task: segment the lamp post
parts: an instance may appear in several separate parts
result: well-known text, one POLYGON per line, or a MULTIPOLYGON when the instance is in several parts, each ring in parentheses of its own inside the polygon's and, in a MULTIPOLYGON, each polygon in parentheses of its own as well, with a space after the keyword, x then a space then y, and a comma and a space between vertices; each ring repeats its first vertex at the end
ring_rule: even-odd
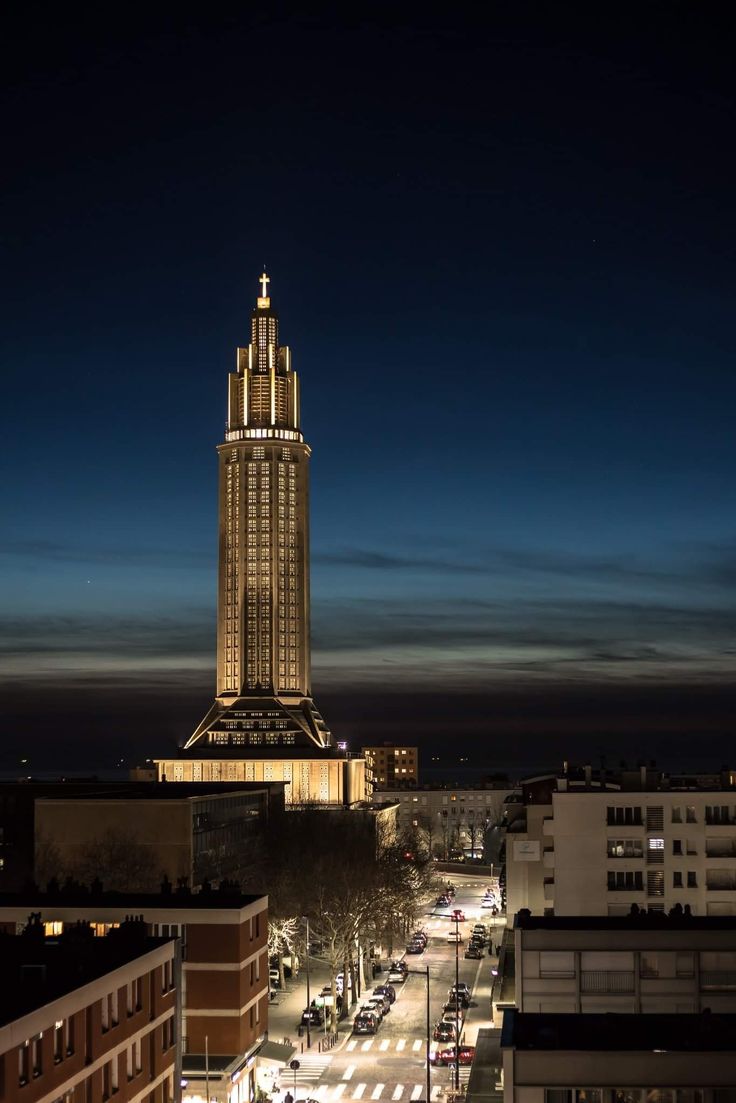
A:
POLYGON ((307 998, 307 1046, 311 1049, 311 1003, 310 980, 310 950, 309 927, 309 916, 303 916, 306 926, 306 974, 307 998))
POLYGON ((429 968, 428 966, 421 970, 409 969, 409 973, 415 973, 418 975, 424 975, 426 980, 426 1039, 425 1046, 426 1068, 426 1102, 430 1103, 431 1091, 431 1070, 430 1057, 431 1043, 430 990, 430 981, 429 968))
POLYGON ((459 925, 460 921, 459 916, 455 915, 454 919, 456 931, 455 948, 455 992, 456 1014, 456 1034, 455 1047, 456 1051, 454 1080, 455 1084, 455 1090, 459 1092, 459 1061, 460 1039, 460 1014, 459 991, 459 925))

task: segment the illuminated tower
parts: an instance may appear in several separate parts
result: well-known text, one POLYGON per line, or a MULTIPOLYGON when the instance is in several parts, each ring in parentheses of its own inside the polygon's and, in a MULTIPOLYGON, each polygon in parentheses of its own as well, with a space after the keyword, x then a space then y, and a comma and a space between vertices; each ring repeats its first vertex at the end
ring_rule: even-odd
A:
POLYGON ((270 279, 264 272, 257 304, 251 315, 250 346, 237 349, 236 369, 229 377, 227 423, 224 442, 219 447, 219 560, 217 635, 217 694, 215 703, 185 746, 206 755, 208 745, 226 754, 247 755, 250 749, 283 746, 331 748, 332 738, 311 698, 309 564, 309 449, 301 433, 299 387, 289 348, 279 344, 279 322, 267 291, 270 279))

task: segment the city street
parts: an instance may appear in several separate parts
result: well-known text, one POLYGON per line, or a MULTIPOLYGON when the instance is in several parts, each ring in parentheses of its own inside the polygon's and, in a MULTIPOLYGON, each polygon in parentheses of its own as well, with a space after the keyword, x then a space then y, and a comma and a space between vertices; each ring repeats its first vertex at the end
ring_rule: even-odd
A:
MULTIPOLYGON (((288 1089, 296 1100, 310 1098, 326 1103, 357 1100, 389 1100, 402 1103, 426 1098, 426 967, 430 969, 430 1028, 439 1019, 451 985, 455 982, 455 947, 445 940, 455 926, 448 917, 453 906, 464 910, 467 920, 459 925, 464 942, 459 948, 459 981, 467 983, 472 994, 460 1041, 474 1046, 479 1027, 490 1025, 491 970, 497 960, 486 953, 481 960, 466 960, 463 955, 473 924, 479 921, 491 926, 490 912, 479 908, 487 881, 471 875, 452 875, 458 893, 450 908, 429 911, 420 923, 430 936, 427 948, 422 954, 405 956, 411 973, 403 985, 396 983, 397 999, 374 1036, 355 1036, 351 1030, 353 1013, 341 1024, 340 1039, 333 1049, 322 1054, 317 1050, 321 1032, 313 1029, 311 1050, 307 1049, 306 1038, 296 1039, 297 1011, 306 1004, 304 970, 293 988, 287 1022, 284 1018, 286 1000, 270 1012, 270 1038, 290 1037, 297 1046, 297 1058, 301 1064, 295 1075, 286 1068, 280 1079, 281 1099, 288 1089)), ((431 1067, 431 1099, 437 1100, 444 1089, 453 1086, 454 1071, 447 1067, 431 1067)), ((470 1067, 460 1067, 460 1084, 467 1082, 470 1067)), ((502 936, 499 924, 494 942, 502 936)), ((385 972, 375 983, 385 982, 385 972)), ((313 995, 320 989, 312 984, 313 995)))

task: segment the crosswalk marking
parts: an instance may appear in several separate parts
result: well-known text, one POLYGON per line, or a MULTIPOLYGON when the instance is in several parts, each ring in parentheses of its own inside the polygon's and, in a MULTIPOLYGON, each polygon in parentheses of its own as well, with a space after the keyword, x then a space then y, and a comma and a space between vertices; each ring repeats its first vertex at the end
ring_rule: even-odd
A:
POLYGON ((353 1099, 361 1100, 368 1084, 363 1083, 359 1083, 355 1089, 353 1095, 353 1099))
POLYGON ((394 1090, 392 1098, 395 1101, 400 1099, 403 1093, 404 1087, 402 1084, 398 1084, 394 1090))
POLYGON ((372 1048, 374 1039, 372 1038, 365 1041, 361 1043, 361 1049, 364 1053, 372 1048))
POLYGON ((423 1089, 422 1085, 416 1084, 412 1090, 410 1100, 414 1101, 418 1100, 421 1096, 423 1089))
POLYGON ((384 1039, 384 1040, 380 1042, 379 1048, 381 1051, 385 1051, 390 1047, 390 1042, 388 1039, 384 1039))
POLYGON ((333 1092, 332 1100, 339 1100, 347 1087, 346 1083, 341 1083, 336 1085, 333 1092))
POLYGON ((399 1039, 396 1044, 396 1048, 398 1052, 402 1051, 405 1047, 406 1043, 406 1039, 399 1039))
POLYGON ((378 1083, 374 1088, 370 1098, 373 1100, 378 1100, 380 1097, 384 1087, 386 1085, 382 1083, 378 1083))
POLYGON ((417 1052, 421 1049, 422 1045, 421 1039, 416 1039, 412 1044, 412 1048, 413 1052, 417 1052))
POLYGON ((352 1052, 356 1048, 358 1043, 356 1039, 353 1039, 347 1043, 346 1050, 348 1052, 352 1052))
POLYGON ((349 1065, 344 1072, 341 1078, 346 1081, 351 1079, 355 1070, 356 1065, 349 1065))
POLYGON ((434 1103, 440 1096, 442 1089, 440 1085, 435 1085, 431 1090, 430 1100, 434 1103))

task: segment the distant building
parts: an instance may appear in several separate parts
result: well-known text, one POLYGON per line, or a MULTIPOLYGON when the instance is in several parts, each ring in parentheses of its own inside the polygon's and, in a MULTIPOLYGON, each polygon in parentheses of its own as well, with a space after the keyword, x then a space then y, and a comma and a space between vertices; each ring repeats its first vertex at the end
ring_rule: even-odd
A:
POLYGON ((416 787, 419 779, 419 752, 417 747, 402 746, 385 743, 379 746, 363 747, 361 752, 365 758, 368 779, 377 789, 395 789, 416 787))
MULTIPOLYGON (((91 925, 94 934, 102 936, 133 914, 141 917, 149 935, 161 937, 174 936, 180 941, 182 961, 182 1077, 188 1082, 182 1098, 196 1103, 204 1096, 205 1075, 209 1076, 212 1097, 224 1103, 245 1103, 254 1097, 256 1056, 267 1039, 268 1015, 267 897, 227 891, 157 894, 95 893, 76 890, 52 894, 24 893, 0 895, 0 929, 12 934, 23 927, 30 912, 38 912, 47 937, 58 937, 80 920, 91 925), (209 1056, 209 1070, 205 1070, 205 1051, 209 1056)), ((149 1103, 166 1103, 158 1098, 149 1103)))
POLYGON ((510 788, 482 787, 439 787, 421 786, 408 792, 402 788, 386 788, 376 795, 381 799, 393 801, 399 804, 398 827, 403 832, 416 831, 420 842, 435 856, 469 856, 471 851, 482 852, 488 830, 498 824, 501 819, 510 788))
POLYGON ((300 388, 289 348, 279 343, 279 319, 268 293, 269 277, 264 273, 251 322, 250 345, 237 349, 235 367, 228 380, 228 410, 224 441, 219 446, 219 561, 217 621, 217 683, 214 703, 177 758, 156 760, 160 778, 170 781, 284 781, 287 805, 306 803, 349 804, 367 798, 364 759, 337 746, 312 698, 310 640, 309 519, 309 462, 312 451, 302 435, 300 388))
POLYGON ((86 882, 98 876, 106 888, 156 891, 165 876, 173 883, 183 877, 193 888, 208 880, 233 878, 256 838, 268 830, 269 818, 284 810, 283 785, 275 782, 237 784, 205 783, 176 786, 153 782, 89 782, 17 782, 0 784, 0 892, 24 889, 33 878, 43 887, 52 876, 62 880, 69 874, 76 877, 82 862, 86 882), (111 850, 117 847, 115 862, 111 850))
MULTIPOLYGON (((503 1096, 505 1103, 707 1103, 731 1103, 736 1097, 736 1050, 733 1045, 736 1015, 605 1015, 528 1014, 510 1010, 505 1013, 501 1039, 503 1058, 503 1096)), ((468 1100, 472 1103, 478 1098, 469 1089, 468 1100)))
POLYGON ((521 804, 508 809, 504 873, 509 915, 523 907, 560 915, 626 915, 633 905, 654 912, 668 912, 677 905, 699 916, 736 915, 736 792, 731 774, 708 776, 669 776, 644 767, 636 771, 596 773, 589 768, 565 773, 549 784, 549 779, 531 779, 542 784, 536 794, 531 782, 521 804))
POLYGON ((113 1098, 121 1103, 178 1103, 181 1097, 180 1032, 180 960, 175 939, 144 938, 130 924, 106 938, 85 937, 84 929, 60 939, 44 939, 42 928, 24 935, 0 937, 0 1098, 6 1103, 41 1103, 48 1100, 62 1100, 66 1103, 100 1103, 113 1098))

